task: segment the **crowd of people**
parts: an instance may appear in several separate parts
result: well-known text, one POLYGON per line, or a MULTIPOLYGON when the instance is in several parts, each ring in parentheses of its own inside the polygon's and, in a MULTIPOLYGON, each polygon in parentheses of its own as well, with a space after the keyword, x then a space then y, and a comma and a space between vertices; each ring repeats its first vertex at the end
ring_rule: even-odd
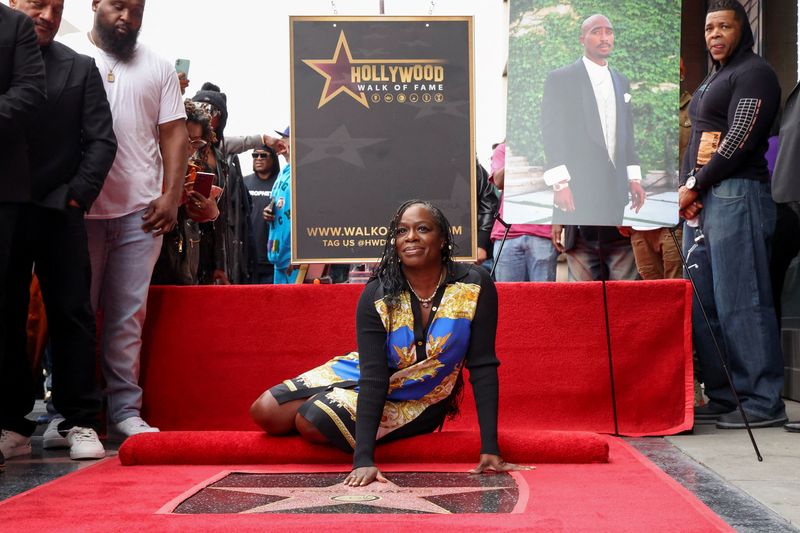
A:
MULTIPOLYGON (((145 0, 93 0, 93 29, 56 41, 64 0, 13 0, 0 10, 0 116, 2 136, 0 169, 7 178, 0 192, 0 250, 0 313, 0 459, 30 453, 35 423, 27 419, 38 391, 26 353, 26 329, 32 273, 38 278, 47 314, 52 381, 51 416, 44 434, 44 447, 69 447, 72 459, 100 458, 106 453, 98 435, 104 400, 109 434, 122 438, 158 430, 141 418, 142 390, 138 382, 142 330, 150 285, 295 283, 298 273, 291 263, 291 200, 290 131, 240 136, 226 135, 227 97, 216 84, 206 82, 191 98, 183 99, 190 82, 150 48, 137 41, 145 9, 145 0), (238 155, 252 150, 252 172, 246 175, 238 155), (96 351, 100 353, 104 393, 95 376, 96 351)), ((779 343, 780 288, 788 265, 800 247, 800 181, 794 175, 797 149, 795 91, 786 105, 771 185, 765 154, 780 103, 780 91, 774 71, 751 50, 753 38, 746 14, 736 0, 711 1, 704 32, 714 67, 691 101, 687 92, 676 117, 682 132, 679 200, 686 259, 712 327, 710 332, 695 301, 694 332, 698 370, 709 403, 699 394, 695 420, 727 429, 744 427, 719 357, 725 358, 737 394, 753 428, 787 423, 782 397, 783 360, 779 343)), ((478 265, 459 267, 450 260, 449 226, 438 208, 419 200, 403 205, 391 222, 389 239, 356 320, 375 335, 360 334, 364 395, 320 396, 321 401, 369 412, 368 424, 346 429, 321 425, 307 399, 323 393, 315 387, 292 393, 274 386, 253 404, 252 417, 271 434, 297 430, 311 440, 332 442, 357 453, 350 484, 365 484, 382 476, 372 462, 373 438, 389 380, 381 349, 394 332, 383 329, 381 313, 411 312, 397 303, 410 297, 426 324, 454 280, 468 280, 482 296, 473 323, 496 323, 496 299, 488 271, 494 264, 496 281, 556 281, 558 254, 565 254, 570 281, 682 277, 678 248, 667 231, 620 227, 625 202, 638 210, 645 200, 629 121, 606 112, 595 164, 584 170, 559 143, 559 115, 543 117, 543 130, 548 129, 546 182, 553 187, 557 217, 552 225, 512 225, 507 234, 502 219, 506 145, 496 144, 489 171, 477 164, 478 265), (584 211, 575 219, 575 207, 598 193, 586 175, 608 166, 606 181, 615 191, 601 227, 584 211), (387 298, 388 308, 372 305, 387 298)), ((609 18, 594 14, 581 25, 582 59, 550 75, 545 93, 576 113, 582 109, 566 100, 581 75, 592 85, 599 106, 617 91, 629 91, 628 81, 607 65, 615 38, 609 18)), ((473 370, 485 455, 479 468, 517 468, 501 460, 496 441, 496 363, 492 336, 485 330, 472 336, 470 350, 453 354, 447 397, 455 388, 462 363, 473 370)), ((430 430, 447 415, 447 401, 424 416, 398 422, 396 436, 430 430)), ((357 355, 338 364, 359 364, 357 355)), ((418 398, 435 403, 424 389, 418 398)))

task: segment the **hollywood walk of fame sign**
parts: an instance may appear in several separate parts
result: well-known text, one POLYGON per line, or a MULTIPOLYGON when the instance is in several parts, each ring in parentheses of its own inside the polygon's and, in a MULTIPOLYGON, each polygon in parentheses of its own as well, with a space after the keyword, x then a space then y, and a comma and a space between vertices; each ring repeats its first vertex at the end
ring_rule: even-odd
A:
POLYGON ((402 513, 425 514, 500 513, 521 512, 521 493, 527 493, 527 487, 522 477, 516 474, 476 475, 448 472, 400 472, 386 473, 388 483, 375 482, 366 487, 351 487, 343 485, 344 473, 275 474, 233 472, 209 484, 178 504, 172 512, 178 514, 256 514, 263 513, 324 514, 356 513, 361 514, 402 513))
POLYGON ((413 198, 428 200, 442 209, 452 225, 458 259, 473 260, 477 252, 475 162, 471 17, 291 17, 292 140, 292 263, 350 263, 378 261, 386 241, 389 222, 400 203, 413 198))

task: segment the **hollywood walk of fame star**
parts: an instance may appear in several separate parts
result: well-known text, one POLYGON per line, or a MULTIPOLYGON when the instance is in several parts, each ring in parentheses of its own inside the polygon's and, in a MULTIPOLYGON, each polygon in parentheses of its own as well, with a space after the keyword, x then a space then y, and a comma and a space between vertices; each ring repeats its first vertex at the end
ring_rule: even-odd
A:
MULTIPOLYGON (((441 60, 427 59, 394 59, 390 60, 368 59, 353 59, 344 31, 341 31, 333 57, 329 59, 311 59, 302 61, 326 79, 317 109, 319 109, 338 95, 343 93, 349 95, 364 107, 369 108, 369 103, 364 92, 358 90, 357 84, 352 82, 351 71, 352 65, 365 64, 439 64, 445 62, 441 60)), ((373 49, 373 53, 383 50, 373 49)))
POLYGON ((433 514, 452 514, 450 511, 426 499, 425 497, 506 490, 509 486, 483 487, 468 486, 458 487, 401 487, 391 481, 385 483, 375 482, 366 487, 349 487, 338 481, 332 485, 321 487, 211 487, 208 490, 215 490, 284 497, 284 499, 245 510, 241 514, 252 514, 277 512, 356 504, 391 510, 400 510, 433 514))
POLYGON ((343 30, 340 36, 332 59, 322 60, 303 60, 303 62, 323 76, 326 80, 318 106, 320 108, 339 94, 344 93, 348 94, 365 107, 369 107, 365 94, 357 91, 357 87, 351 81, 351 66, 354 62, 343 30))
POLYGON ((364 168, 364 163, 358 150, 388 140, 381 138, 353 138, 345 125, 341 125, 326 138, 304 138, 298 141, 301 144, 311 147, 311 151, 302 156, 298 165, 303 165, 331 158, 335 158, 357 167, 364 168))

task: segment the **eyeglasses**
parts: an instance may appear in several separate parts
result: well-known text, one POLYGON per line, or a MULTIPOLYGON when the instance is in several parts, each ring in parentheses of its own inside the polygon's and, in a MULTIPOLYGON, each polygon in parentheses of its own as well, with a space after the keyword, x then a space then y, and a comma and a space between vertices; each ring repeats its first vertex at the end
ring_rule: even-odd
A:
POLYGON ((253 152, 252 154, 252 158, 255 159, 261 159, 259 158, 267 159, 271 157, 271 154, 267 152, 253 152))
POLYGON ((205 147, 208 144, 206 140, 200 139, 191 139, 190 137, 189 141, 190 145, 194 148, 197 149, 205 147))

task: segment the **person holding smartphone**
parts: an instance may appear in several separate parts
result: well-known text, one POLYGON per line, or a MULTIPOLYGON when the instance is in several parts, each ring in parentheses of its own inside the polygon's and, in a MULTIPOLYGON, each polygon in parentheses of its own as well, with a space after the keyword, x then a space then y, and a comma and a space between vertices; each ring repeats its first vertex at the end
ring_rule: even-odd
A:
POLYGON ((175 66, 179 81, 181 94, 184 95, 186 90, 191 82, 188 77, 188 73, 190 64, 190 59, 176 59, 175 66))
POLYGON ((189 134, 189 140, 187 144, 188 173, 184 188, 184 196, 178 211, 178 221, 175 227, 164 237, 160 254, 153 272, 151 283, 157 285, 193 285, 198 283, 200 255, 200 223, 214 220, 220 215, 209 180, 207 190, 200 191, 198 185, 200 177, 204 174, 213 178, 210 174, 202 172, 203 167, 204 151, 213 141, 213 132, 210 125, 210 116, 206 111, 188 99, 184 103, 187 115, 187 130, 189 134))

